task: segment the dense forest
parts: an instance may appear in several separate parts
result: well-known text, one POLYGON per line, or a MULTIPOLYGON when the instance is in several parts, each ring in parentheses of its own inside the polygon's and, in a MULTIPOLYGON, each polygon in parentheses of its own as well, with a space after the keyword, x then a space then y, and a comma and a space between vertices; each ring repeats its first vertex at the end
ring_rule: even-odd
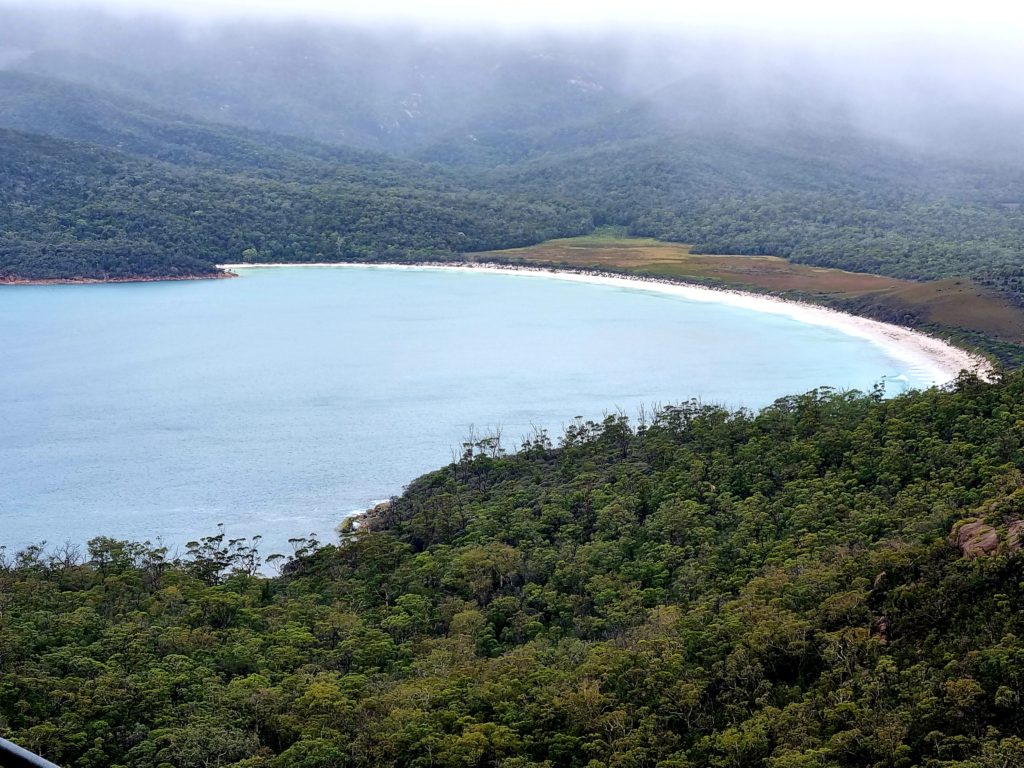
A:
POLYGON ((913 392, 897 398, 824 390, 785 398, 756 414, 685 402, 630 422, 621 415, 572 424, 555 444, 541 432, 507 455, 493 437, 466 444, 462 458, 411 483, 403 494, 343 531, 340 545, 298 538, 276 577, 261 577, 257 543, 211 535, 177 556, 149 545, 94 539, 83 557, 71 549, 9 552, 0 567, 0 730, 66 766, 202 766, 627 766, 1004 768, 1024 763, 1020 698, 1024 688, 1024 561, 1019 554, 1024 515, 1024 375, 1010 374, 994 385, 964 376, 948 389, 913 392))
POLYGON ((0 278, 24 278, 171 276, 213 274, 217 263, 248 261, 386 260, 452 258, 460 252, 529 244, 562 233, 582 234, 592 226, 588 213, 577 204, 538 201, 492 192, 453 188, 443 183, 416 186, 415 180, 363 182, 334 177, 312 183, 252 174, 214 172, 125 156, 99 147, 0 129, 0 278))

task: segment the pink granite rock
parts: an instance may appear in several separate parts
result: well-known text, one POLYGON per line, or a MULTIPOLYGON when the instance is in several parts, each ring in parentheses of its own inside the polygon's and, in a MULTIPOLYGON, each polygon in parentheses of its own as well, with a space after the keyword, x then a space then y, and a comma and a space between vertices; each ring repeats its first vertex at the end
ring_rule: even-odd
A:
POLYGON ((966 559, 995 554, 999 547, 999 537, 996 529, 980 520, 973 521, 964 523, 958 527, 954 528, 954 542, 966 559))

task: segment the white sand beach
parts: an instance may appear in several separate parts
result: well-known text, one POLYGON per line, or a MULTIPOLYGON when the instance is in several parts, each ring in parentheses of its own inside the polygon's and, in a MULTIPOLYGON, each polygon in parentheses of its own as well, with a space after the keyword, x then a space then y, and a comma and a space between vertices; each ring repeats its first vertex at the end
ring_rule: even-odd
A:
POLYGON ((984 377, 992 373, 992 367, 988 360, 943 340, 914 330, 816 305, 782 299, 773 296, 726 289, 719 289, 648 277, 579 270, 536 268, 507 265, 467 263, 377 264, 343 262, 339 263, 305 263, 223 264, 217 266, 230 271, 252 269, 299 267, 470 271, 506 274, 564 280, 642 290, 675 296, 692 301, 721 303, 754 311, 786 316, 797 321, 832 328, 848 335, 862 338, 882 348, 887 354, 920 372, 925 372, 933 385, 941 385, 953 380, 963 370, 973 371, 984 377))

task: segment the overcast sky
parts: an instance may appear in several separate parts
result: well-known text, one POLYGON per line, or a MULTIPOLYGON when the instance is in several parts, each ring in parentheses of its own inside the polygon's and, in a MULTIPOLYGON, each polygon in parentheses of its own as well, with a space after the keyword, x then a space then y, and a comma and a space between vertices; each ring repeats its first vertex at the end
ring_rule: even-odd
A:
POLYGON ((205 23, 234 18, 320 20, 361 25, 394 22, 441 30, 452 28, 474 31, 482 25, 515 35, 542 29, 555 32, 619 33, 633 45, 643 45, 648 32, 684 37, 689 43, 714 42, 719 48, 716 57, 733 46, 738 60, 745 55, 764 59, 798 53, 806 65, 856 91, 921 94, 923 82, 937 83, 964 102, 990 101, 1017 113, 1024 100, 1024 2, 984 0, 949 2, 943 0, 545 0, 0 0, 0 44, 4 5, 55 9, 51 20, 60 28, 60 9, 102 8, 129 15, 170 14, 205 23))
POLYGON ((99 5, 128 12, 144 10, 170 11, 205 18, 223 16, 331 17, 338 20, 427 22, 446 26, 489 25, 506 27, 601 28, 624 25, 703 31, 763 33, 782 39, 797 37, 868 38, 903 36, 979 42, 1020 42, 1024 37, 1024 5, 1013 0, 961 2, 888 0, 707 0, 695 3, 684 0, 256 0, 36 0, 32 4, 67 6, 99 5))

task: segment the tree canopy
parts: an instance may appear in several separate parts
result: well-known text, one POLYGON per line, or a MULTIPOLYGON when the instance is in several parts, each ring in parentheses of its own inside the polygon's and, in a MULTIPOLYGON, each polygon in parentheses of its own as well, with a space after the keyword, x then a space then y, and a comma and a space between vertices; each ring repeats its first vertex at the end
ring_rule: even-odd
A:
POLYGON ((6 558, 0 572, 0 728, 11 738, 67 766, 631 766, 996 768, 1024 760, 1020 698, 1024 685, 1024 582, 1016 523, 1024 514, 1024 376, 1014 373, 995 385, 964 376, 949 391, 929 390, 895 398, 822 390, 783 399, 756 414, 685 402, 633 424, 620 415, 571 425, 555 444, 539 433, 509 455, 486 437, 466 446, 462 458, 411 483, 403 494, 344 530, 340 544, 300 540, 276 577, 261 576, 252 543, 210 535, 176 558, 149 545, 94 539, 85 557, 33 548, 6 558), (983 549, 974 551, 952 536, 966 521, 992 535, 983 549))

